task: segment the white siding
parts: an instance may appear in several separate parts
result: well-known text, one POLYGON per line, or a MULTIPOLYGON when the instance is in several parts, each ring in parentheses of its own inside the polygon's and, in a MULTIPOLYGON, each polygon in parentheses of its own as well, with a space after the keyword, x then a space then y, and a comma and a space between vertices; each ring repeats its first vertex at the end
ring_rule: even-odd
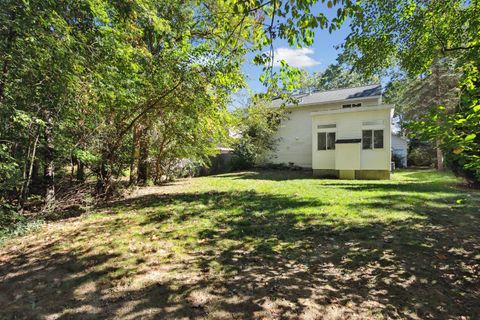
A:
POLYGON ((295 110, 289 114, 288 120, 282 122, 276 136, 279 141, 274 154, 270 155, 268 161, 274 163, 283 163, 287 164, 292 161, 295 165, 306 167, 311 167, 312 161, 311 153, 312 143, 311 122, 310 109, 301 109, 295 110))
POLYGON ((404 167, 408 166, 407 165, 407 162, 408 144, 407 140, 401 137, 392 134, 392 151, 393 153, 398 155, 398 156, 402 157, 402 162, 404 167))
POLYGON ((335 170, 357 170, 361 169, 361 143, 350 143, 348 144, 337 144, 335 152, 335 170))
MULTIPOLYGON (((268 155, 265 161, 275 163, 282 163, 287 164, 291 162, 299 166, 310 168, 312 167, 312 119, 311 112, 336 109, 341 109, 343 102, 333 103, 298 107, 290 107, 289 119, 282 122, 276 136, 279 140, 278 144, 274 153, 268 155)), ((334 151, 324 151, 326 156, 321 159, 315 159, 315 161, 325 162, 325 166, 335 165, 335 156, 334 151)), ((348 103, 357 102, 361 102, 363 106, 371 106, 378 105, 380 99, 374 98, 372 99, 365 99, 357 101, 348 101, 348 103)), ((313 143, 316 150, 316 133, 313 143)), ((314 158, 317 156, 314 153, 314 158)))
MULTIPOLYGON (((391 127, 390 123, 391 115, 391 109, 379 109, 381 110, 364 111, 319 115, 314 115, 312 119, 312 132, 316 132, 318 124, 335 123, 337 139, 362 139, 362 129, 384 129, 384 147, 381 149, 365 150, 361 149, 361 143, 359 143, 360 157, 360 169, 375 170, 389 170, 391 158, 391 127), (376 122, 372 125, 364 125, 364 122, 376 122)), ((313 156, 312 169, 338 169, 335 165, 335 153, 338 161, 341 161, 341 165, 344 169, 348 168, 347 162, 351 162, 351 169, 358 169, 358 157, 350 154, 354 151, 351 147, 345 154, 339 154, 345 147, 341 147, 334 152, 322 151, 318 151, 316 147, 317 141, 316 133, 312 134, 313 146, 312 150, 313 156)))

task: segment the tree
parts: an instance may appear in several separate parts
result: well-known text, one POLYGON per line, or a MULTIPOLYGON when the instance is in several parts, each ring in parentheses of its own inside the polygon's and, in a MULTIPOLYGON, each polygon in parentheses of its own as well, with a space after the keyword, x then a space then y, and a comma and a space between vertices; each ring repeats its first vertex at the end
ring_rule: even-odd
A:
POLYGON ((454 113, 442 104, 430 109, 429 113, 421 116, 419 120, 413 122, 408 126, 411 130, 417 132, 418 136, 424 139, 437 139, 440 143, 440 148, 446 153, 446 162, 455 173, 464 177, 469 181, 478 185, 480 181, 480 137, 477 132, 480 132, 480 107, 479 103, 480 91, 480 84, 479 80, 480 72, 477 65, 464 66, 466 71, 462 78, 460 87, 464 89, 460 102, 455 108, 454 113))
POLYGON ((306 70, 300 70, 297 82, 297 90, 301 93, 310 93, 314 91, 324 91, 345 88, 360 86, 378 83, 380 82, 379 78, 373 75, 366 77, 352 69, 353 68, 345 65, 337 64, 331 64, 323 72, 314 72, 313 74, 309 74, 306 70))
POLYGON ((381 82, 377 76, 368 76, 366 77, 362 74, 358 72, 351 67, 339 64, 330 64, 323 72, 314 74, 315 82, 316 89, 321 91, 352 87, 360 86, 378 83, 381 82))
MULTIPOLYGON (((413 135, 415 132, 409 131, 409 125, 428 115, 432 109, 440 105, 444 106, 448 113, 453 113, 458 106, 460 99, 460 94, 459 83, 462 74, 456 64, 456 60, 445 58, 441 60, 438 60, 432 65, 428 74, 422 78, 410 79, 407 78, 394 81, 387 86, 385 97, 385 101, 396 105, 395 116, 396 114, 401 129, 404 133, 413 135)), ((437 168, 443 171, 443 155, 440 148, 441 140, 433 141, 437 147, 436 150, 437 168)), ((441 122, 437 125, 441 126, 441 122)))
MULTIPOLYGON (((357 10, 352 11, 350 26, 352 30, 343 46, 343 51, 340 61, 353 63, 356 69, 366 74, 379 74, 389 70, 399 71, 421 83, 421 88, 429 88, 431 83, 436 89, 429 91, 434 93, 428 103, 430 108, 426 117, 420 111, 419 115, 423 120, 412 123, 417 135, 436 140, 438 149, 448 153, 448 157, 452 157, 451 139, 444 136, 445 126, 455 119, 464 117, 469 112, 469 119, 475 118, 475 97, 469 94, 461 96, 463 106, 452 110, 442 105, 443 81, 440 77, 441 72, 435 70, 444 60, 453 59, 461 71, 463 80, 456 88, 472 92, 471 86, 475 87, 477 83, 473 80, 477 73, 471 71, 471 66, 479 66, 479 50, 478 33, 480 29, 480 19, 477 13, 480 8, 477 1, 450 0, 446 1, 395 1, 391 0, 373 1, 369 0, 359 3, 357 10), (433 119, 434 124, 428 119, 433 119)), ((469 127, 463 126, 461 131, 457 131, 458 127, 454 125, 449 133, 456 142, 466 138, 475 140, 477 127, 468 121, 469 127)), ((473 157, 465 156, 463 168, 467 170, 479 170, 473 157)), ((456 149, 460 154, 473 148, 470 144, 467 149, 456 149)))
POLYGON ((113 180, 130 168, 137 173, 134 180, 142 182, 161 173, 162 161, 183 158, 205 159, 214 152, 212 146, 225 133, 226 121, 225 111, 231 94, 245 85, 241 67, 248 52, 255 53, 254 63, 265 66, 262 79, 272 93, 278 89, 277 82, 291 83, 298 73, 283 62, 279 72, 274 72, 272 55, 264 52, 278 37, 296 46, 312 45, 315 27, 336 29, 347 16, 351 1, 338 1, 345 4, 330 21, 323 13, 313 14, 311 8, 314 2, 303 0, 289 1, 277 0, 231 1, 209 0, 205 1, 147 0, 118 1, 94 0, 85 1, 5 0, 0 6, 0 126, 0 158, 8 162, 0 168, 5 175, 1 182, 9 192, 27 198, 32 179, 40 168, 44 170, 43 193, 46 197, 46 208, 52 209, 56 195, 56 177, 63 175, 63 167, 70 166, 70 179, 74 184, 74 166, 79 180, 86 179, 86 171, 97 178, 98 192, 108 196, 113 192, 113 180))
POLYGON ((477 36, 479 26, 477 13, 479 5, 477 1, 455 0, 440 1, 402 0, 383 0, 379 1, 367 0, 358 4, 357 10, 351 11, 350 33, 341 47, 343 51, 340 57, 341 62, 352 63, 356 70, 367 75, 371 74, 380 73, 391 68, 404 72, 413 77, 427 73, 434 61, 447 56, 462 56, 466 59, 475 58, 476 53, 480 47, 477 36))
POLYGON ((279 139, 275 135, 280 125, 282 120, 286 119, 288 115, 284 106, 276 108, 272 108, 269 101, 259 96, 254 96, 249 106, 235 110, 236 123, 235 130, 239 136, 234 143, 234 154, 238 157, 233 166, 237 169, 246 169, 251 168, 269 152, 275 150, 279 139))
POLYGON ((74 35, 79 28, 69 28, 63 19, 59 18, 57 12, 74 11, 79 8, 78 4, 67 5, 62 2, 33 1, 29 2, 6 1, 1 7, 2 34, 6 32, 7 36, 1 45, 3 70, 0 86, 0 104, 5 111, 2 115, 5 131, 2 131, 2 138, 15 141, 10 147, 10 152, 15 160, 22 187, 20 194, 24 197, 30 183, 33 163, 37 157, 37 150, 43 154, 46 207, 50 209, 55 199, 54 173, 56 128, 62 126, 61 119, 72 104, 76 80, 73 71, 78 61, 77 51, 81 46, 74 35))

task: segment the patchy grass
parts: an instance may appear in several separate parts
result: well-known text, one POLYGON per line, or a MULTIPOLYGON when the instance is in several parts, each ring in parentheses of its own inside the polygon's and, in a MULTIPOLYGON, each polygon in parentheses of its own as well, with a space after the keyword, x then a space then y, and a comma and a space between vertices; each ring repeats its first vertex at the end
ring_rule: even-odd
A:
POLYGON ((0 252, 0 318, 83 319, 113 318, 222 319, 382 319, 393 318, 422 319, 478 319, 480 311, 480 195, 478 191, 460 189, 454 176, 428 171, 406 171, 395 173, 391 181, 350 181, 314 179, 304 172, 267 171, 238 173, 184 180, 164 187, 143 188, 131 197, 77 218, 49 224, 39 232, 9 241, 0 252))

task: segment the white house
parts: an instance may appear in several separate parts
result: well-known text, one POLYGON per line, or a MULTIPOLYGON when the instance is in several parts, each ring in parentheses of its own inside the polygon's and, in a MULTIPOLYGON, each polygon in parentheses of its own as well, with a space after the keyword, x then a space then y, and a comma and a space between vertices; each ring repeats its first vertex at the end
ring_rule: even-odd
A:
POLYGON ((392 134, 392 153, 396 155, 400 158, 401 158, 402 167, 407 167, 408 142, 408 140, 398 134, 392 134))
MULTIPOLYGON (((292 163, 299 166, 313 169, 314 175, 319 176, 334 176, 345 179, 389 179, 391 162, 391 125, 394 106, 382 104, 382 94, 380 85, 370 85, 366 86, 313 93, 296 96, 299 104, 287 106, 290 112, 288 120, 283 121, 277 133, 279 139, 279 143, 275 152, 268 155, 266 161, 274 163, 292 163)), ((278 106, 283 102, 279 99, 273 101, 273 106, 278 106)))

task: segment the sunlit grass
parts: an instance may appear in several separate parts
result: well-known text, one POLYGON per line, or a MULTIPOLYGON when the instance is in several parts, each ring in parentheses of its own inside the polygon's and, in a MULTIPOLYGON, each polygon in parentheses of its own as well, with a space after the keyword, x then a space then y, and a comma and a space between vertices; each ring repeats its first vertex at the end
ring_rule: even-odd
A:
MULTIPOLYGON (((154 187, 143 196, 129 198, 92 211, 74 220, 52 224, 45 230, 11 242, 10 246, 38 246, 43 259, 57 263, 56 256, 64 259, 73 280, 63 285, 62 290, 71 291, 88 281, 98 286, 99 296, 110 299, 104 288, 114 292, 133 291, 144 300, 146 294, 151 305, 160 303, 142 291, 157 283, 168 283, 168 296, 161 304, 165 306, 176 305, 190 296, 193 287, 210 296, 223 291, 208 308, 209 312, 225 311, 221 303, 224 295, 234 289, 275 278, 276 270, 288 268, 285 272, 296 271, 289 278, 300 289, 332 273, 337 276, 326 283, 338 287, 339 299, 352 302, 349 284, 352 280, 375 275, 371 286, 381 292, 389 289, 394 283, 398 287, 389 302, 415 314, 416 302, 405 304, 412 294, 408 288, 419 279, 427 279, 426 285, 434 286, 436 291, 415 291, 416 300, 423 300, 430 315, 446 315, 429 308, 428 302, 441 301, 447 310, 455 310, 442 290, 459 299, 466 299, 458 289, 470 284, 467 275, 472 275, 480 223, 479 192, 458 188, 459 180, 449 174, 430 171, 398 171, 387 181, 358 181, 313 179, 308 172, 267 171, 237 173, 189 179, 163 187, 154 187), (439 267, 462 275, 461 280, 446 282, 438 272, 439 267)), ((397 314, 356 306, 358 314, 393 317, 397 314)), ((292 293, 286 284, 282 297, 295 301, 300 293, 292 293)), ((238 315, 251 318, 248 303, 238 315)), ((260 299, 265 293, 252 291, 251 295, 260 299)), ((372 299, 368 290, 361 299, 372 299)))

